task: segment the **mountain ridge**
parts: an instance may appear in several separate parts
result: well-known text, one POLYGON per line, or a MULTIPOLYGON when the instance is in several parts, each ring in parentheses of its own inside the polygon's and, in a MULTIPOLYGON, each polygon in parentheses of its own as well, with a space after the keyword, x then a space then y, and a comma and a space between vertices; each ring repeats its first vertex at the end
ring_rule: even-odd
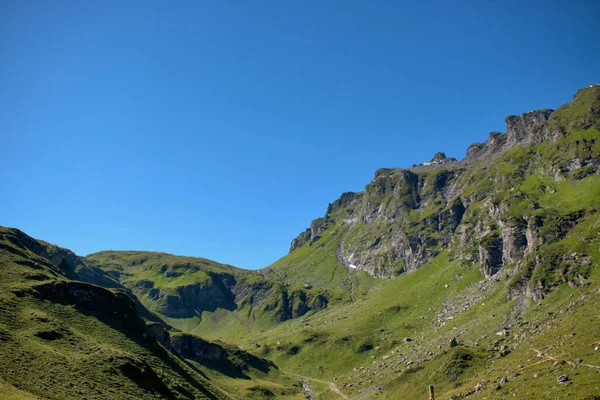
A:
MULTIPOLYGON (((510 180, 515 178, 497 177, 484 187, 478 187, 490 172, 488 166, 498 162, 503 173, 514 173, 512 153, 556 143, 559 139, 566 143, 574 136, 573 129, 598 129, 598 116, 592 111, 600 107, 600 86, 595 85, 578 91, 571 102, 555 110, 545 109, 506 118, 507 134, 492 132, 486 142, 469 145, 464 159, 456 160, 437 152, 431 161, 406 168, 379 168, 364 192, 347 192, 328 205, 325 216, 312 221, 311 226, 292 241, 289 254, 268 267, 253 271, 245 270, 196 257, 174 256, 163 253, 129 251, 93 253, 85 258, 89 261, 103 264, 104 275, 109 268, 113 281, 118 274, 110 265, 112 256, 119 254, 120 262, 127 264, 126 257, 140 257, 124 268, 129 270, 138 269, 146 257, 173 259, 171 263, 151 265, 155 272, 144 266, 142 275, 136 272, 128 289, 155 311, 169 317, 176 326, 190 330, 190 323, 202 325, 201 314, 224 310, 239 315, 231 322, 243 330, 245 324, 238 322, 240 311, 244 309, 242 320, 263 320, 263 327, 336 304, 352 301, 379 285, 372 278, 389 278, 404 272, 415 270, 438 254, 442 246, 449 246, 458 257, 466 261, 477 260, 485 276, 491 276, 526 253, 533 254, 540 216, 526 216, 527 220, 511 221, 508 208, 517 206, 512 204, 499 207, 490 192, 498 180, 510 180), (486 214, 494 229, 462 224, 464 218, 476 221, 486 214), (477 243, 470 239, 469 229, 476 231, 477 243), (188 270, 192 267, 200 270, 194 278, 188 270), (564 124, 565 116, 576 118, 568 124, 564 124), (206 282, 209 286, 198 287, 198 282, 206 282), (142 279, 143 274, 151 274, 149 279, 142 279), (187 299, 208 299, 199 302, 187 299)), ((584 157, 593 153, 582 148, 579 139, 574 150, 576 161, 562 172, 555 170, 551 179, 560 180, 573 169, 595 176, 598 170, 598 157, 584 157)), ((522 289, 537 299, 544 294, 532 287, 522 289)), ((504 191, 514 190, 521 177, 517 177, 504 191)), ((556 168, 552 163, 541 169, 542 176, 546 173, 543 168, 556 168)))
MULTIPOLYGON (((354 200, 362 200, 372 187, 372 192, 375 196, 384 194, 386 187, 373 187, 384 185, 391 177, 401 182, 387 182, 393 186, 400 185, 405 192, 395 195, 404 196, 403 205, 413 209, 423 209, 419 201, 418 175, 435 170, 446 170, 445 173, 436 174, 431 182, 423 182, 450 191, 440 193, 447 204, 458 198, 458 200, 448 211, 452 215, 462 216, 465 201, 456 194, 456 188, 445 188, 447 179, 454 179, 454 176, 485 158, 488 162, 497 159, 508 153, 512 148, 548 143, 555 143, 560 139, 568 138, 572 129, 600 129, 599 117, 600 101, 600 85, 593 85, 577 91, 572 101, 556 110, 545 109, 526 113, 519 116, 509 116, 505 119, 507 128, 507 134, 492 132, 486 142, 469 145, 466 156, 460 161, 445 158, 444 153, 437 153, 430 162, 413 166, 409 168, 382 168, 376 171, 374 179, 367 187, 365 192, 345 193, 337 200, 330 204, 324 217, 313 220, 310 227, 293 240, 290 247, 290 253, 305 244, 311 245, 319 239, 321 234, 332 222, 331 215, 332 211, 348 207, 354 200), (572 114, 584 119, 576 121, 567 127, 561 125, 562 121, 572 114), (590 108, 581 114, 582 103, 590 108)), ((598 156, 587 159, 575 158, 574 165, 568 165, 565 171, 555 171, 559 174, 581 168, 589 168, 588 174, 598 173, 598 156)), ((409 268, 413 268, 423 261, 414 260, 406 262, 409 268)), ((376 210, 366 210, 359 218, 365 219, 365 213, 372 213, 376 210)), ((380 276, 371 268, 367 268, 370 274, 380 276)), ((387 271, 384 276, 392 276, 394 271, 387 271)), ((365 207, 369 204, 360 205, 355 202, 354 207, 365 207)), ((394 219, 395 214, 387 217, 394 219)), ((349 264, 349 260, 346 260, 343 264, 349 264)), ((560 176, 556 180, 565 178, 560 176)), ((347 257, 352 257, 352 252, 347 257)))
MULTIPOLYGON (((455 160, 437 152, 431 161, 405 168, 379 168, 363 192, 346 192, 327 206, 325 215, 312 221, 309 227, 291 242, 289 254, 261 270, 245 270, 202 258, 141 251, 101 251, 81 258, 69 250, 31 238, 17 229, 0 228, 0 255, 3 261, 0 308, 12 325, 0 321, 0 341, 36 344, 40 339, 58 344, 70 337, 86 349, 74 330, 105 320, 113 330, 100 326, 103 341, 118 335, 134 339, 123 352, 134 351, 140 356, 114 358, 128 393, 182 397, 199 390, 205 396, 254 398, 305 396, 298 382, 284 377, 278 368, 299 376, 313 377, 313 389, 323 399, 343 393, 354 398, 418 398, 432 381, 443 398, 496 398, 511 394, 519 398, 580 395, 592 399, 600 393, 596 378, 600 343, 595 322, 600 292, 600 85, 579 89, 571 101, 555 110, 544 109, 506 118, 507 133, 491 132, 485 142, 470 145, 463 160, 455 160), (196 374, 180 391, 173 382, 182 382, 182 370, 170 366, 165 379, 156 372, 161 361, 133 343, 146 343, 182 359, 214 380, 215 388, 196 374), (32 320, 10 310, 21 302, 34 310, 32 320), (52 315, 52 330, 36 319, 40 312, 52 315), (574 360, 563 363, 553 362, 566 354, 574 360), (572 384, 554 383, 563 374, 572 384), (147 379, 156 380, 158 387, 145 387, 147 379), (114 321, 114 316, 123 314, 123 322, 114 321), (20 324, 29 327, 24 331, 14 328, 20 324)), ((9 381, 36 392, 11 373, 9 381)), ((111 338, 107 343, 119 349, 111 338)))

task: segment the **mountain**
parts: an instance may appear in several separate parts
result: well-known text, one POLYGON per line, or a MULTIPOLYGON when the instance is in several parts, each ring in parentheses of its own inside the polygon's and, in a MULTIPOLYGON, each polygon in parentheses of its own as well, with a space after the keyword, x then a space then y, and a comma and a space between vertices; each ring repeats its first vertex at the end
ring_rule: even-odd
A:
POLYGON ((295 380, 282 375, 273 363, 227 344, 208 341, 172 328, 143 307, 130 292, 105 273, 69 251, 32 238, 17 229, 0 228, 0 398, 87 399, 123 398, 210 399, 243 398, 262 398, 265 393, 294 399, 301 390, 295 380), (88 281, 101 284, 107 288, 93 284, 88 281))
POLYGON ((119 381, 122 392, 111 397, 192 396, 348 398, 426 398, 429 384, 435 385, 437 398, 599 398, 600 345, 596 305, 600 298, 600 84, 579 90, 570 102, 555 110, 544 109, 506 118, 506 133, 491 132, 486 141, 469 146, 463 159, 455 160, 438 151, 431 160, 408 168, 380 168, 362 193, 344 193, 291 242, 289 254, 262 270, 248 271, 200 258, 176 256, 161 252, 105 251, 82 257, 9 228, 1 231, 2 281, 0 340, 13 345, 1 347, 3 369, 18 359, 21 349, 36 348, 26 360, 42 360, 1 375, 0 390, 19 396, 20 391, 42 395, 28 382, 34 371, 46 371, 40 381, 60 395, 70 394, 48 378, 47 356, 37 347, 40 341, 52 351, 78 355, 68 360, 64 381, 78 382, 77 376, 87 376, 101 390, 109 390, 98 382, 119 381), (98 366, 110 359, 108 349, 128 359, 142 371, 154 372, 165 387, 144 387, 119 367, 112 376, 98 366), (27 319, 29 307, 51 315, 52 330, 36 319, 27 319), (101 360, 92 372, 80 365, 93 362, 97 350, 101 360), (76 337, 74 348, 59 348, 67 338, 76 337))
MULTIPOLYGON (((416 270, 446 249, 462 260, 477 263, 485 276, 494 276, 506 266, 520 270, 527 262, 526 257, 537 252, 546 244, 555 241, 584 220, 591 213, 598 195, 599 144, 597 140, 600 123, 600 85, 578 91, 573 101, 555 110, 541 110, 506 118, 507 134, 492 132, 486 142, 470 145, 465 158, 458 162, 438 152, 431 161, 405 169, 389 168, 378 170, 372 182, 360 193, 346 193, 329 205, 325 216, 313 221, 308 229, 292 241, 289 258, 307 246, 325 248, 331 241, 335 242, 337 262, 350 271, 366 271, 370 276, 390 278, 404 272, 416 270)), ((270 268, 284 270, 288 260, 284 258, 270 268)), ((541 263, 533 261, 534 269, 541 263)))
POLYGON ((291 287, 277 279, 267 279, 261 271, 248 271, 200 258, 176 256, 162 253, 105 251, 90 255, 85 258, 88 267, 101 272, 128 289, 148 308, 159 315, 170 324, 183 330, 222 339, 236 337, 240 331, 249 333, 272 327, 285 320, 303 315, 309 311, 319 310, 326 307, 331 296, 326 290, 321 291, 303 287, 291 287))
POLYGON ((576 280, 590 271, 574 262, 565 277, 556 277, 554 265, 564 250, 563 239, 570 230, 593 219, 599 184, 598 172, 599 85, 577 91, 572 101, 555 111, 546 109, 506 118, 507 133, 491 132, 486 142, 470 145, 463 160, 458 161, 439 152, 428 162, 408 168, 381 168, 362 193, 347 192, 328 206, 325 216, 317 219, 291 243, 290 254, 261 271, 247 271, 203 259, 144 252, 102 252, 88 256, 86 260, 132 291, 149 308, 178 328, 214 337, 237 338, 240 332, 252 333, 327 307, 354 301, 380 285, 380 278, 388 279, 418 269, 446 250, 452 258, 479 267, 485 277, 500 275, 514 280, 514 290, 526 292, 528 297, 540 299, 561 279, 576 280))
POLYGON ((248 349, 259 346, 259 354, 268 357, 284 368, 323 379, 335 380, 345 393, 354 398, 426 398, 428 384, 434 384, 439 398, 492 398, 508 396, 520 398, 599 398, 598 375, 600 360, 596 305, 599 299, 600 221, 600 85, 578 90, 572 101, 556 110, 541 110, 506 118, 507 133, 491 132, 486 142, 470 145, 463 160, 449 159, 439 152, 428 162, 403 169, 380 169, 362 193, 346 193, 328 206, 325 216, 317 219, 291 243, 290 254, 269 267, 266 275, 280 276, 290 285, 308 281, 313 287, 344 287, 354 295, 352 303, 297 318, 259 335, 243 338, 248 349), (366 275, 380 279, 366 293, 357 282, 366 275))

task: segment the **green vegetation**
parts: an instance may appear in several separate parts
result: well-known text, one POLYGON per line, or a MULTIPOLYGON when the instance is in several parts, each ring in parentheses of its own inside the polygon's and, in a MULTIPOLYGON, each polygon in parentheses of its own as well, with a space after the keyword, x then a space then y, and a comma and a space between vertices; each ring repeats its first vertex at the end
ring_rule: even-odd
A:
POLYGON ((443 159, 408 169, 380 169, 363 193, 345 193, 292 242, 291 253, 260 271, 247 271, 201 258, 175 256, 163 253, 104 251, 82 259, 65 249, 27 237, 19 231, 0 227, 0 398, 92 398, 304 398, 311 390, 316 399, 355 398, 426 399, 428 385, 435 384, 437 398, 594 398, 600 394, 597 375, 600 365, 597 304, 600 300, 600 85, 578 91, 573 101, 554 112, 545 110, 507 118, 508 135, 492 134, 488 142, 476 145, 464 161, 444 163, 443 159), (563 374, 569 381, 556 381, 563 374))
MULTIPOLYGON (((67 268, 68 272, 62 271, 63 261, 58 261, 56 266, 45 256, 70 255, 63 249, 54 247, 47 251, 45 242, 37 242, 19 231, 0 227, 0 398, 42 398, 46 399, 165 398, 173 399, 202 398, 252 398, 258 389, 286 398, 302 398, 302 391, 295 379, 282 375, 276 368, 232 346, 227 346, 219 359, 186 358, 177 353, 171 353, 157 341, 137 312, 135 303, 121 291, 104 289, 94 285, 73 281, 66 277, 76 268, 67 268)), ((85 265, 80 259, 77 264, 85 265)))

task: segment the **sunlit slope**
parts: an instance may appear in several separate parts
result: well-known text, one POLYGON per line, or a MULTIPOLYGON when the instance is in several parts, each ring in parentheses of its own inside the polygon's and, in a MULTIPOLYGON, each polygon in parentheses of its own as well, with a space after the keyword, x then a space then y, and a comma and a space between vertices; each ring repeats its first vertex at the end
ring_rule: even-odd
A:
POLYGON ((341 296, 335 297, 336 292, 299 285, 289 285, 277 278, 268 276, 260 271, 248 271, 201 258, 177 256, 163 253, 146 252, 106 251, 87 256, 85 260, 90 265, 104 272, 120 284, 132 291, 145 307, 159 315, 171 325, 188 332, 198 333, 211 338, 227 339, 238 336, 240 332, 253 333, 274 326, 282 321, 300 316, 311 310, 326 308, 330 302, 339 302, 341 296))
POLYGON ((600 298, 599 272, 596 263, 592 273, 582 285, 559 284, 539 305, 515 292, 509 280, 484 279, 479 270, 463 266, 455 261, 449 261, 444 253, 418 271, 387 282, 381 288, 360 301, 287 322, 246 341, 245 347, 273 360, 283 369, 334 382, 347 394, 368 398, 420 398, 427 395, 428 384, 435 384, 438 395, 452 391, 446 396, 465 394, 480 384, 475 398, 502 396, 513 393, 519 398, 577 395, 581 397, 600 393, 596 366, 600 366, 600 353, 595 349, 600 342, 596 305, 600 298), (572 385, 561 385, 556 382, 557 377, 565 374, 570 377, 572 385))
MULTIPOLYGON (((600 247, 600 132, 600 85, 579 90, 572 101, 556 110, 542 110, 507 118, 507 134, 492 133, 486 143, 471 145, 464 160, 439 161, 407 169, 380 170, 362 194, 346 194, 329 207, 325 217, 316 221, 292 243, 291 254, 269 268, 269 272, 295 283, 309 280, 312 275, 302 268, 320 265, 334 283, 336 267, 345 266, 346 278, 362 271, 374 275, 399 276, 390 280, 379 280, 364 297, 356 297, 353 303, 307 315, 253 337, 243 336, 244 345, 277 362, 282 368, 336 383, 345 393, 362 398, 426 398, 428 384, 435 384, 439 399, 468 395, 474 398, 510 397, 525 398, 583 398, 600 394, 597 375, 600 364, 597 312, 600 247)), ((344 282, 342 273, 336 282, 344 282)))

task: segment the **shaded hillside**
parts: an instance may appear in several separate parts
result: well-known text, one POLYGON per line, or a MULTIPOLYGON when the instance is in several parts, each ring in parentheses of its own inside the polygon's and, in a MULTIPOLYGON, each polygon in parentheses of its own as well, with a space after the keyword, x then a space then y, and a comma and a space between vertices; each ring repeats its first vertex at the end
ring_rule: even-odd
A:
MULTIPOLYGON (((17 230, 0 227, 0 385, 0 394, 19 396, 29 394, 49 399, 154 398, 181 399, 204 398, 245 398, 259 388, 294 397, 300 390, 293 380, 281 376, 273 364, 231 346, 209 342, 195 336, 178 332, 163 323, 146 323, 138 313, 136 304, 125 291, 109 289, 75 280, 80 272, 91 268, 71 252, 32 238, 17 230)), ((96 271, 104 283, 113 282, 100 271, 96 271)), ((82 275, 89 276, 90 269, 82 275)), ((119 286, 114 282, 107 286, 119 286)))

